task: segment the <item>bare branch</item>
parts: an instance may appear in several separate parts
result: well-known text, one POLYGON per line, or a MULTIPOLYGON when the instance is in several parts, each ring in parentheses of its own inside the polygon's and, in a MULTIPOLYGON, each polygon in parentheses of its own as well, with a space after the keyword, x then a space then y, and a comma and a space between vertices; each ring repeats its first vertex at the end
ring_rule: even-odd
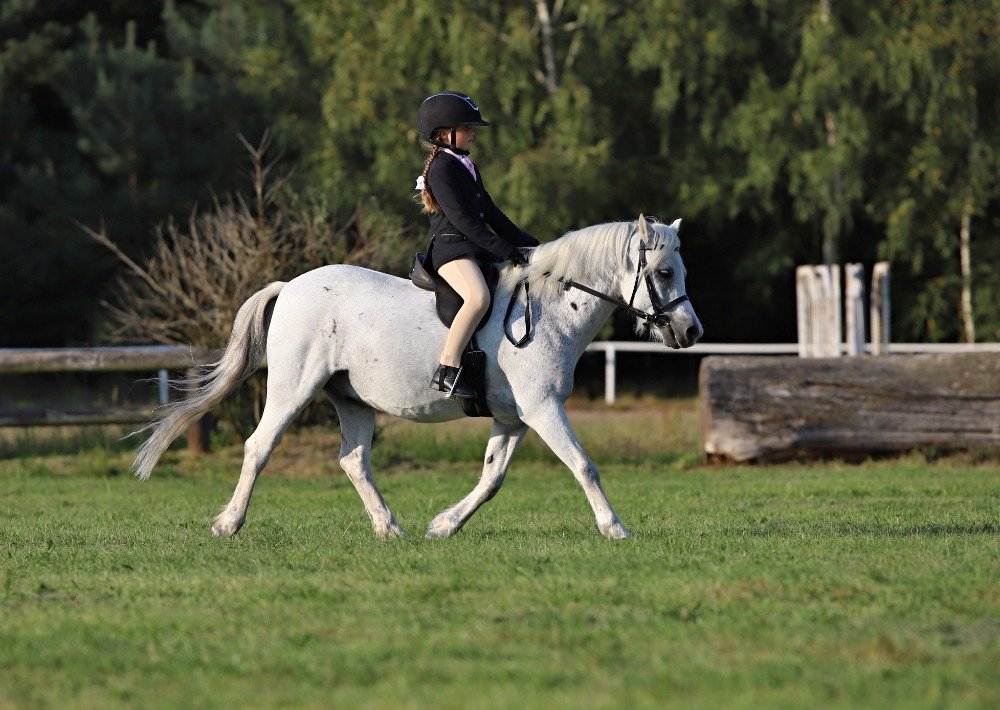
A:
POLYGON ((151 277, 149 273, 137 264, 123 251, 112 241, 108 238, 104 231, 104 226, 101 227, 101 232, 98 232, 80 222, 76 222, 77 226, 95 241, 111 251, 123 263, 134 273, 141 278, 155 291, 164 296, 165 292, 151 277))
POLYGON ((544 70, 544 85, 550 94, 555 94, 558 90, 558 80, 555 57, 552 22, 548 7, 547 0, 536 0, 536 17, 540 30, 542 41, 542 46, 544 70))

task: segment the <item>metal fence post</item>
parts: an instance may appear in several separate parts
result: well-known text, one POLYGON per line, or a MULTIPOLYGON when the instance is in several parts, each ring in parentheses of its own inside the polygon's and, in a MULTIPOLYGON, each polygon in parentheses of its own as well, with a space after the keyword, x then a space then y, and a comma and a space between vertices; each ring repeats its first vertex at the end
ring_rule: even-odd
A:
POLYGON ((169 386, 168 369, 159 369, 157 378, 158 384, 158 401, 161 406, 165 405, 169 403, 169 386))
POLYGON ((605 346, 605 400, 607 404, 612 404, 615 402, 616 390, 616 353, 615 348, 609 344, 605 346))

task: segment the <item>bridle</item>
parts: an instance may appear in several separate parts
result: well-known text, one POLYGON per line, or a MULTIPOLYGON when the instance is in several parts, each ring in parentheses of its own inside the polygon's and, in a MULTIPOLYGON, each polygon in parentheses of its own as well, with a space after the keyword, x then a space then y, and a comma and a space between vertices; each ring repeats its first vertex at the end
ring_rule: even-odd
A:
POLYGON ((568 279, 563 280, 563 289, 576 288, 625 310, 630 314, 646 321, 647 325, 653 325, 660 328, 665 327, 669 321, 669 313, 690 298, 686 294, 678 297, 664 304, 655 289, 650 272, 646 270, 645 277, 645 282, 652 309, 649 313, 634 307, 634 300, 638 291, 641 277, 648 264, 645 251, 652 251, 654 247, 647 246, 644 241, 640 239, 639 248, 639 257, 633 290, 628 303, 619 298, 614 297, 568 279))
MULTIPOLYGON (((669 313, 686 301, 690 300, 686 294, 678 297, 664 304, 655 289, 651 274, 646 270, 645 282, 651 305, 653 311, 647 312, 633 306, 643 272, 648 265, 645 251, 651 251, 656 248, 648 246, 641 238, 639 244, 639 258, 632 293, 628 303, 619 298, 601 292, 569 279, 560 279, 564 290, 575 288, 607 302, 645 321, 647 326, 652 325, 662 329, 669 323, 669 313)), ((517 348, 523 347, 530 338, 532 319, 531 306, 527 283, 518 282, 507 308, 504 323, 508 322, 518 291, 523 283, 526 297, 525 324, 525 334, 516 341, 505 326, 505 337, 517 348)))

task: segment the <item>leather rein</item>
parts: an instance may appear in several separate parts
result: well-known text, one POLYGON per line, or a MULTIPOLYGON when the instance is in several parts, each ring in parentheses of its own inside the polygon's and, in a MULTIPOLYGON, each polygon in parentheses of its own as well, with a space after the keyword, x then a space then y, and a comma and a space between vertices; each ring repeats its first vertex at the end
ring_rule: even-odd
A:
MULTIPOLYGON (((569 279, 560 279, 565 290, 575 288, 624 310, 634 316, 646 321, 647 325, 653 325, 660 328, 666 326, 669 320, 669 313, 686 301, 690 300, 686 294, 678 297, 664 304, 655 289, 651 275, 647 270, 645 274, 645 281, 652 308, 651 312, 640 310, 633 305, 644 270, 648 264, 645 252, 654 250, 640 239, 639 250, 639 257, 633 290, 628 303, 621 299, 601 292, 569 279)), ((516 341, 505 328, 505 335, 510 343, 518 348, 523 347, 529 339, 532 321, 530 297, 526 283, 519 282, 509 301, 504 323, 508 322, 518 290, 523 283, 526 296, 526 309, 524 319, 526 326, 525 334, 516 341)))

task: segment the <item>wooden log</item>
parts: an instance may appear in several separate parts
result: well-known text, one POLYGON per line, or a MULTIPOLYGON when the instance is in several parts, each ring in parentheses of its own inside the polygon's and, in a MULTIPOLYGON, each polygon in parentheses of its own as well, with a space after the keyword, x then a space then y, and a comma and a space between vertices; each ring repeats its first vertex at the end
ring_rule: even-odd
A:
POLYGON ((712 356, 703 360, 700 372, 703 446, 710 461, 775 461, 804 455, 835 454, 847 456, 930 447, 953 449, 1000 446, 1000 353, 979 352, 958 354, 897 355, 874 358, 805 359, 792 357, 748 357, 712 356))

